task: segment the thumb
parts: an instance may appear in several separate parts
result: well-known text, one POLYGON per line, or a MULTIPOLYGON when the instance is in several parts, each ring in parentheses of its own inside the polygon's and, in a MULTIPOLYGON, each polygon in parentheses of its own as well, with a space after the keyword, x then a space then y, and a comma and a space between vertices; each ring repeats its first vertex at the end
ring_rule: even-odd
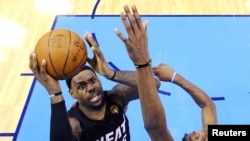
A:
POLYGON ((149 22, 148 20, 147 20, 143 22, 143 27, 145 30, 146 32, 147 30, 147 26, 149 22))

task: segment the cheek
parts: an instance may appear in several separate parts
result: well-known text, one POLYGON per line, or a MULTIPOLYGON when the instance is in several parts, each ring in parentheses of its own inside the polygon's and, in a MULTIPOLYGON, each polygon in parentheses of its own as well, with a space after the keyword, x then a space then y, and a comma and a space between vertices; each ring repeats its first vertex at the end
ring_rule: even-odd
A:
POLYGON ((87 99, 87 94, 83 91, 85 90, 75 90, 73 96, 72 94, 73 98, 78 99, 87 99))
POLYGON ((82 105, 87 106, 89 102, 88 101, 87 97, 83 95, 79 95, 81 96, 78 96, 77 101, 82 105))
POLYGON ((70 94, 72 98, 77 99, 76 91, 72 90, 69 90, 69 94, 70 94))
POLYGON ((101 81, 98 81, 96 84, 96 86, 101 87, 102 85, 101 81))

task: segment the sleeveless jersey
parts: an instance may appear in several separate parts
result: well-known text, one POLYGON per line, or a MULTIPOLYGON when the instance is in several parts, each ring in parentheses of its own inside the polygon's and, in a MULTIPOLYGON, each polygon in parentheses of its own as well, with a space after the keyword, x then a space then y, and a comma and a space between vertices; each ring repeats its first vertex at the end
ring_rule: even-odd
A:
POLYGON ((114 102, 107 96, 107 92, 105 91, 104 93, 106 101, 106 105, 105 116, 103 120, 92 120, 87 117, 78 107, 78 103, 74 104, 68 112, 68 116, 77 118, 80 122, 81 126, 83 130, 80 139, 80 141, 130 141, 129 125, 128 120, 123 110, 123 108, 114 102))

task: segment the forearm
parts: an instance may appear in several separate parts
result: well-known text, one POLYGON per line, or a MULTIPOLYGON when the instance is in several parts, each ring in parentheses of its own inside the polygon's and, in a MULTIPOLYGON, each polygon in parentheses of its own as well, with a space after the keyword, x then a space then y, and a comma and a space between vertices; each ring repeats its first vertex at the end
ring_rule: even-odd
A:
MULTIPOLYGON (((113 77, 113 81, 123 84, 127 85, 134 88, 137 88, 136 71, 116 71, 116 74, 114 78, 113 77)), ((156 83, 156 88, 159 88, 160 86, 160 81, 153 76, 154 81, 156 82, 155 85, 156 83)))
POLYGON ((185 90, 194 100, 197 104, 198 105, 202 108, 206 106, 208 106, 212 104, 213 106, 213 103, 210 97, 201 89, 189 81, 187 80, 179 74, 177 74, 175 78, 174 83, 176 84, 185 90))
POLYGON ((201 89, 184 78, 181 75, 177 74, 175 78, 174 84, 175 83, 185 90, 193 99, 201 109, 202 111, 202 121, 203 129, 207 129, 207 125, 210 124, 216 124, 217 122, 216 107, 214 103, 210 97, 201 89))
POLYGON ((62 101, 51 105, 51 115, 50 132, 50 141, 72 141, 73 137, 71 128, 67 114, 66 106, 64 101, 62 101))
POLYGON ((137 69, 137 78, 138 88, 140 100, 143 116, 145 127, 150 134, 151 135, 159 134, 159 132, 165 132, 166 130, 166 120, 165 113, 158 94, 157 91, 156 87, 152 87, 152 85, 155 85, 155 79, 152 72, 151 67, 143 67, 145 68, 141 68, 137 69), (145 76, 147 76, 146 78, 145 80, 145 76), (157 121, 156 119, 157 116, 157 121))
POLYGON ((50 98, 51 104, 54 104, 64 101, 63 95, 61 94, 57 96, 50 95, 50 98))

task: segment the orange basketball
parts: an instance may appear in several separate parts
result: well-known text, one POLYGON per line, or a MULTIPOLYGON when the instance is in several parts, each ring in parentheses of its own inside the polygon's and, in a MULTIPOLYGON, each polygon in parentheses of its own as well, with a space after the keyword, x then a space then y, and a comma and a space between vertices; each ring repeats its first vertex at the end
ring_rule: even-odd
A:
POLYGON ((35 51, 37 58, 38 63, 41 64, 42 59, 46 59, 46 69, 48 74, 58 80, 64 80, 72 77, 78 73, 81 69, 82 66, 85 65, 87 58, 87 49, 85 44, 81 37, 74 32, 64 29, 55 29, 57 30, 52 30, 43 35, 38 41, 35 47, 35 51))

